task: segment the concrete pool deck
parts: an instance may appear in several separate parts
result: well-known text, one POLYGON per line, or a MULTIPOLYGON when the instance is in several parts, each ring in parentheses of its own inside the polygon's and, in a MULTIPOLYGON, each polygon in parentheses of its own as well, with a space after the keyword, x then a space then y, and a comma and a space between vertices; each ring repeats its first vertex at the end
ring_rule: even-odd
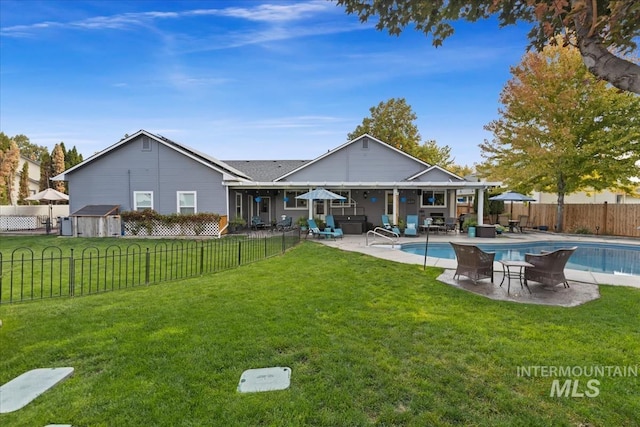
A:
MULTIPOLYGON (((502 267, 497 261, 494 265, 494 283, 484 279, 476 284, 464 277, 454 281, 453 274, 457 264, 455 259, 447 259, 427 257, 426 265, 444 268, 445 272, 437 279, 447 284, 495 299, 529 303, 568 306, 578 305, 599 297, 598 285, 628 286, 640 289, 640 277, 635 276, 607 274, 569 269, 564 269, 571 288, 565 290, 562 286, 548 287, 530 281, 531 294, 521 289, 517 279, 512 279, 511 292, 507 295, 506 280, 502 287, 498 287, 503 278, 502 267)), ((394 246, 386 239, 363 235, 346 235, 341 239, 313 239, 314 241, 343 250, 363 253, 379 258, 402 263, 424 265, 424 256, 404 252, 399 249, 399 244, 425 242, 426 234, 415 237, 401 237, 394 246)), ((628 244, 640 247, 640 239, 627 238, 569 235, 530 231, 525 233, 504 233, 495 239, 487 238, 471 238, 462 233, 442 233, 429 235, 429 243, 442 243, 451 242, 471 244, 486 244, 521 243, 529 241, 561 241, 565 240, 617 244, 628 244)))

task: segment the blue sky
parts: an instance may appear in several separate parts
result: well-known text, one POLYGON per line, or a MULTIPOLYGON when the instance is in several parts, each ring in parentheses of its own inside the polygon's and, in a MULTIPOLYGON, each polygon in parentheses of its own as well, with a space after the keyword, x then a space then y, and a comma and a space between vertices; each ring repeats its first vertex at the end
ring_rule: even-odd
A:
POLYGON ((60 141, 88 156, 141 129, 157 133, 224 160, 249 159, 312 159, 345 142, 347 135, 370 114, 369 108, 391 98, 404 98, 418 116, 417 125, 424 140, 434 139, 440 145, 450 145, 456 163, 471 165, 481 160, 478 145, 490 136, 482 127, 498 116, 500 91, 510 76, 508 67, 517 65, 526 49, 528 25, 499 29, 495 21, 456 25, 456 33, 436 50, 428 37, 409 29, 398 37, 374 30, 373 23, 363 24, 330 1, 89 1, 67 1, 0 0, 0 130, 11 136, 24 133, 34 143, 51 148, 60 141))

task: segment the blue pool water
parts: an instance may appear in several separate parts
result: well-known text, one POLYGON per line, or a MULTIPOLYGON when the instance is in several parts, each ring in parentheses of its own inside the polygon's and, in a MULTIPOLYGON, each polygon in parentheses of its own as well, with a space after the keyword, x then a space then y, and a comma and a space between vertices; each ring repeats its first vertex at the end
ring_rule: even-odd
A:
MULTIPOLYGON (((496 252, 496 261, 501 259, 518 260, 524 260, 525 253, 537 253, 575 246, 579 247, 568 261, 566 268, 570 269, 611 274, 623 274, 640 276, 640 246, 617 244, 594 243, 563 241, 561 242, 538 242, 491 244, 477 244, 478 247, 485 251, 496 252)), ((455 259, 455 252, 449 243, 428 243, 428 256, 438 258, 455 259)), ((425 256, 425 243, 419 243, 403 244, 401 249, 406 252, 425 256)))

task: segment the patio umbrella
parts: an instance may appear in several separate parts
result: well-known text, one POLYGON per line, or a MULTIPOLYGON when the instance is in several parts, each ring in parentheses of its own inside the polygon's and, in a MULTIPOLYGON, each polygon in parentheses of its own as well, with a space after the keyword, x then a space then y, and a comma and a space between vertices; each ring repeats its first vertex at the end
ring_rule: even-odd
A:
POLYGON ((38 201, 42 201, 49 202, 49 219, 51 224, 52 218, 52 202, 59 201, 65 201, 69 200, 69 196, 52 188, 48 188, 31 196, 26 198, 25 200, 38 201))
POLYGON ((346 198, 340 195, 327 190, 323 188, 318 188, 303 194, 296 197, 297 199, 316 200, 346 200, 346 198))
MULTIPOLYGON (((346 200, 346 198, 340 195, 327 190, 323 188, 318 188, 295 197, 296 199, 317 200, 346 200)), ((312 218, 313 214, 313 203, 309 203, 309 218, 312 218)))
POLYGON ((535 199, 531 197, 512 191, 508 191, 496 196, 490 197, 489 200, 496 201, 511 201, 511 215, 513 211, 513 202, 516 201, 522 202, 529 201, 535 201, 535 199))

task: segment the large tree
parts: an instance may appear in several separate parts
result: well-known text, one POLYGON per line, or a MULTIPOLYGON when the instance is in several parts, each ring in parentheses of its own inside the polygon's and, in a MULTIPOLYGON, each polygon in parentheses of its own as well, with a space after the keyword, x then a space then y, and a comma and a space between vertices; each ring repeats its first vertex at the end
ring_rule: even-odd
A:
POLYGON ((453 166, 453 161, 450 157, 451 148, 447 146, 439 147, 434 140, 426 141, 421 146, 421 136, 414 122, 418 117, 404 98, 392 98, 385 102, 381 102, 377 105, 369 109, 371 116, 365 117, 360 125, 352 132, 348 134, 347 139, 352 140, 366 133, 394 147, 426 162, 433 165, 438 165, 445 168, 453 166))
POLYGON ((63 145, 65 164, 65 170, 70 168, 82 162, 83 158, 82 154, 79 154, 75 146, 73 146, 71 150, 66 150, 63 145))
POLYGON ((19 165, 20 151, 15 141, 7 137, 4 133, 0 133, 0 203, 5 204, 13 204, 13 199, 12 201, 15 178, 19 165))
POLYGON ((29 189, 28 185, 29 179, 29 162, 25 161, 21 170, 20 181, 19 179, 18 204, 21 205, 28 204, 27 197, 29 197, 29 189))
POLYGON ((414 122, 418 117, 404 98, 392 98, 385 102, 381 102, 376 106, 370 108, 371 117, 365 117, 360 125, 358 125, 354 131, 348 134, 347 139, 352 140, 366 133, 402 151, 409 153, 415 152, 420 142, 421 137, 417 127, 414 122))
POLYGON ((26 135, 20 134, 16 135, 12 138, 16 143, 20 149, 20 154, 25 157, 35 161, 39 161, 38 160, 44 152, 48 152, 48 148, 44 146, 40 146, 36 144, 31 143, 29 139, 26 135))
POLYGON ((529 33, 530 45, 540 50, 550 41, 555 41, 557 35, 574 35, 584 62, 590 72, 620 89, 640 94, 640 66, 626 59, 624 55, 636 50, 636 40, 640 35, 640 1, 636 0, 428 0, 337 0, 337 4, 345 6, 347 13, 356 13, 364 23, 374 15, 379 18, 375 28, 386 29, 392 34, 399 34, 409 23, 414 23, 416 29, 432 36, 434 45, 438 46, 454 32, 452 21, 463 20, 473 22, 496 15, 501 26, 511 25, 519 21, 532 22, 536 24, 529 33))
MULTIPOLYGON (((52 177, 57 175, 61 173, 65 170, 65 165, 64 152, 62 144, 56 144, 52 152, 51 156, 52 162, 52 177)), ((53 188, 58 191, 65 192, 65 185, 63 181, 55 181, 53 184, 53 188)))
POLYGON ((52 178, 52 162, 51 155, 46 151, 41 154, 39 159, 40 163, 40 174, 39 187, 40 191, 44 190, 49 187, 50 183, 50 178, 52 178))
POLYGON ((590 74, 582 62, 580 52, 572 46, 548 45, 539 53, 527 53, 519 65, 511 69, 512 77, 501 91, 500 101, 503 107, 499 110, 500 118, 485 126, 495 136, 491 142, 485 141, 481 146, 484 163, 477 167, 480 173, 491 178, 504 181, 511 189, 526 193, 534 190, 557 194, 558 206, 556 223, 560 232, 563 227, 562 217, 565 195, 584 190, 620 189, 630 192, 637 185, 631 178, 638 176, 640 157, 640 97, 628 92, 621 92, 590 74))

